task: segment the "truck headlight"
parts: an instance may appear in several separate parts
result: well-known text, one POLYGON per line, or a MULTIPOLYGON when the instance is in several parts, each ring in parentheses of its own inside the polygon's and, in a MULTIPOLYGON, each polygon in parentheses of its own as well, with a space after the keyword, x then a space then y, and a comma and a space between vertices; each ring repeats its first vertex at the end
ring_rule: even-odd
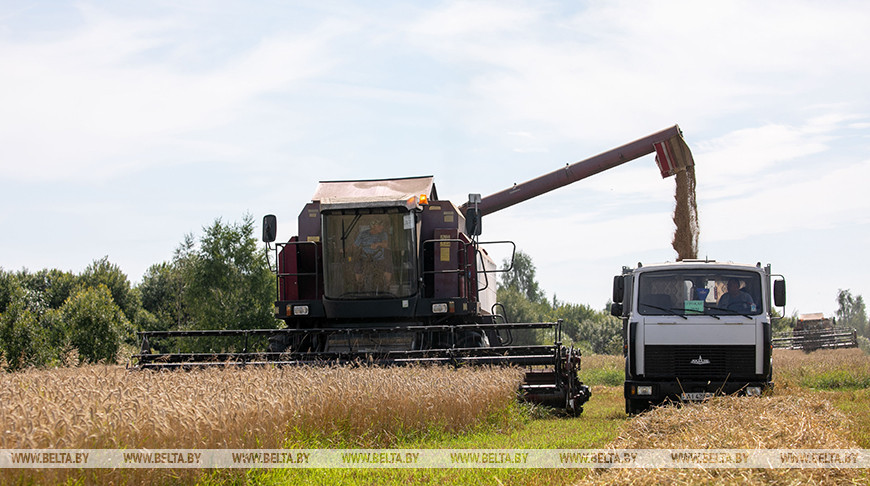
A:
POLYGON ((305 316, 309 314, 309 306, 305 305, 297 305, 293 306, 293 315, 296 316, 305 316))
POLYGON ((446 303, 434 303, 436 304, 432 304, 432 312, 435 314, 443 313, 447 313, 448 311, 448 304, 446 303))
POLYGON ((746 395, 749 396, 761 396, 762 392, 762 388, 757 386, 751 386, 746 388, 746 395))
POLYGON ((642 395, 651 396, 652 394, 652 386, 646 385, 644 386, 638 386, 637 389, 637 395, 642 395))

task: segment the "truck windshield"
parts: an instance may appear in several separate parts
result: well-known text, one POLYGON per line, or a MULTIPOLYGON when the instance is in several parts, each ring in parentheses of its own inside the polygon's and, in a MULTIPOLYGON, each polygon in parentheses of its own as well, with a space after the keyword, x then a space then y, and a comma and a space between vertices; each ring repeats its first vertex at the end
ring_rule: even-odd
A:
POLYGON ((638 294, 638 313, 645 315, 678 315, 682 316, 701 315, 759 315, 763 310, 763 306, 760 275, 752 272, 721 269, 710 270, 660 271, 646 272, 640 275, 638 294))
POLYGON ((382 212, 374 212, 370 210, 348 210, 323 214, 325 286, 325 297, 337 299, 384 298, 407 297, 416 292, 415 237, 416 233, 413 215, 406 211, 395 209, 382 212))

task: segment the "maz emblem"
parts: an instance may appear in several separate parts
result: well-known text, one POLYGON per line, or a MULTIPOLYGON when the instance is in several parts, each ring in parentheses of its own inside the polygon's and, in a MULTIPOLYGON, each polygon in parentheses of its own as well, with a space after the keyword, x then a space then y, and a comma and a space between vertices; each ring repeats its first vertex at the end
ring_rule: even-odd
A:
POLYGON ((698 365, 707 365, 711 363, 709 359, 703 358, 703 357, 699 355, 699 357, 691 360, 691 364, 698 365))

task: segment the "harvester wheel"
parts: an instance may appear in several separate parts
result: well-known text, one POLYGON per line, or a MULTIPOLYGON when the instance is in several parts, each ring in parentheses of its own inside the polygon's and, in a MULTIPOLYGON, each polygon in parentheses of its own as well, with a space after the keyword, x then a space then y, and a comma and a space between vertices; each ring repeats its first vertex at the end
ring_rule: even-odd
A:
POLYGON ((570 403, 574 401, 570 399, 568 404, 567 402, 565 409, 568 415, 568 416, 575 417, 581 416, 583 411, 583 407, 574 403, 570 403))

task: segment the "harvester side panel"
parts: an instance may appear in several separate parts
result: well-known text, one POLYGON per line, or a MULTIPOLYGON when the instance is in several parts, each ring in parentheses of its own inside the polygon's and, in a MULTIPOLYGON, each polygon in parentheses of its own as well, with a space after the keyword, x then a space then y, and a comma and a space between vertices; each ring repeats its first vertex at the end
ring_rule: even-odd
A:
POLYGON ((316 202, 312 202, 307 204, 300 213, 298 219, 298 234, 301 241, 320 241, 322 229, 321 224, 320 204, 316 202))
POLYGON ((287 244, 278 245, 280 249, 278 253, 278 284, 279 300, 285 301, 316 300, 321 298, 323 294, 323 282, 320 270, 321 250, 319 242, 309 241, 300 241, 294 235, 287 244))
MULTIPOLYGON (((434 244, 424 242, 421 246, 421 258, 424 282, 424 298, 441 298, 460 297, 456 278, 458 267, 455 253, 458 249, 458 245, 453 243, 453 250, 446 254, 442 254, 442 242, 434 244), (454 270, 452 275, 444 272, 454 270), (443 260, 442 256, 447 256, 448 260, 443 260)), ((449 201, 430 200, 419 215, 420 223, 420 241, 425 242, 444 238, 445 232, 450 235, 449 238, 456 239, 464 228, 465 222, 464 217, 457 207, 449 201)))
POLYGON ((294 244, 298 241, 298 237, 295 236, 290 239, 289 244, 285 246, 280 250, 278 260, 278 274, 279 300, 288 301, 295 301, 299 300, 298 253, 298 245, 294 244))
POLYGON ((444 240, 437 242, 434 254, 434 267, 435 273, 433 298, 448 298, 453 297, 468 298, 464 268, 467 263, 466 253, 460 246, 458 229, 436 229, 434 240, 444 240))

